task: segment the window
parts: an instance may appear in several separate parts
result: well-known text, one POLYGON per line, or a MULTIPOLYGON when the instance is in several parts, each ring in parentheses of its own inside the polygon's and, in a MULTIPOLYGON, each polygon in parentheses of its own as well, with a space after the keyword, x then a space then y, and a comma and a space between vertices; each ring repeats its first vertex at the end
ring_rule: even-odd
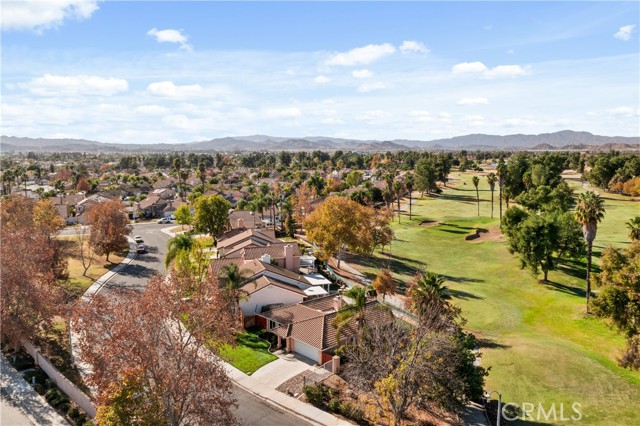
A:
POLYGON ((269 320, 269 322, 268 326, 269 330, 271 330, 278 327, 280 324, 272 320, 269 320))

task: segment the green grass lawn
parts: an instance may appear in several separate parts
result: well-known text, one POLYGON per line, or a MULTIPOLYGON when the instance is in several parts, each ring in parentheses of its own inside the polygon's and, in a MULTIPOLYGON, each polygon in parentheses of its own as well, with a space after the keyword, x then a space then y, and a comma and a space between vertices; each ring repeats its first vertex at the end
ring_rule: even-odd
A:
POLYGON ((236 339, 238 344, 234 347, 227 345, 223 346, 220 351, 220 356, 226 361, 246 374, 250 375, 263 366, 278 358, 268 351, 269 343, 259 338, 257 333, 247 331, 238 335, 236 339))
MULTIPOLYGON (((549 283, 543 284, 526 270, 520 270, 517 258, 510 254, 504 241, 467 242, 463 238, 478 227, 489 229, 498 227, 498 205, 496 196, 494 220, 490 218, 490 192, 484 176, 480 182, 481 217, 477 217, 476 192, 471 181, 472 173, 452 173, 452 181, 442 196, 414 200, 412 221, 403 213, 402 224, 394 223, 396 238, 393 242, 390 256, 378 252, 373 257, 356 259, 352 264, 368 274, 373 274, 380 267, 389 265, 400 282, 407 282, 415 272, 424 268, 445 276, 454 301, 461 306, 468 321, 466 327, 481 339, 482 365, 492 368, 487 379, 487 389, 501 391, 505 402, 544 404, 546 409, 553 403, 570 407, 574 401, 582 404, 583 424, 616 426, 640 424, 640 373, 618 368, 615 359, 624 345, 624 338, 608 327, 604 321, 585 315, 584 262, 567 263, 560 270, 549 272, 549 283), (421 221, 438 221, 438 226, 420 226, 421 221)), ((624 222, 638 214, 640 203, 618 196, 603 194, 607 213, 599 228, 594 247, 596 264, 602 248, 612 244, 621 248, 628 244, 624 222)), ((577 189, 582 185, 573 183, 577 189)))

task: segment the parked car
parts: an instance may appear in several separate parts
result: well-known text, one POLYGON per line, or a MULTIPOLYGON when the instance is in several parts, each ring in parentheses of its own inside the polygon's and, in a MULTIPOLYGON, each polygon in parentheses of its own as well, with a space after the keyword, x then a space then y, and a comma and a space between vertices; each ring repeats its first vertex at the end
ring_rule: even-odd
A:
POLYGON ((170 223, 170 220, 167 218, 162 218, 158 220, 157 221, 158 224, 163 224, 170 223))
POLYGON ((146 252, 146 248, 144 244, 139 244, 137 248, 137 252, 140 253, 144 253, 146 252))
POLYGON ((134 236, 134 238, 135 242, 140 244, 141 242, 142 244, 143 240, 141 236, 138 235, 134 236))

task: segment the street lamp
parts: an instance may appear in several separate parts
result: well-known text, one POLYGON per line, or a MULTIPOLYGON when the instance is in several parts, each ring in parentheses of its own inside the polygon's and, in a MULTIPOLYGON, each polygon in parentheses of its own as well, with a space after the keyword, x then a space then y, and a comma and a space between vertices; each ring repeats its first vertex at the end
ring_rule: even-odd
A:
POLYGON ((497 420, 497 426, 500 426, 501 416, 501 393, 497 391, 493 391, 491 392, 486 392, 484 396, 487 400, 489 400, 492 394, 495 393, 498 395, 498 401, 497 420))

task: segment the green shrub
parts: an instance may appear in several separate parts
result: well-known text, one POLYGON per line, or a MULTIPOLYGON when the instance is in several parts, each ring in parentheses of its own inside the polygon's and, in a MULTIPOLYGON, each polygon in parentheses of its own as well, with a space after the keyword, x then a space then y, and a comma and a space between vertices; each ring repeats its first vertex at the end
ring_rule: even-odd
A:
POLYGON ((324 406, 325 398, 323 390, 320 386, 308 385, 303 387, 303 391, 305 395, 307 401, 313 405, 320 407, 324 406))
POLYGON ((338 413, 340 412, 341 404, 339 398, 334 397, 334 398, 331 399, 328 404, 328 407, 331 412, 335 412, 338 413))
POLYGON ((69 408, 67 412, 67 416, 71 419, 75 421, 80 417, 80 411, 77 407, 73 406, 69 408))
POLYGON ((34 360, 28 355, 20 352, 15 355, 11 356, 12 364, 17 371, 21 371, 27 369, 34 368, 35 364, 34 360), (14 359, 15 356, 15 361, 14 359))
POLYGON ((70 406, 69 402, 62 402, 55 407, 56 408, 62 413, 67 413, 70 407, 70 406))
POLYGON ((44 395, 47 390, 45 385, 37 383, 34 387, 34 389, 38 394, 43 395, 44 395))

